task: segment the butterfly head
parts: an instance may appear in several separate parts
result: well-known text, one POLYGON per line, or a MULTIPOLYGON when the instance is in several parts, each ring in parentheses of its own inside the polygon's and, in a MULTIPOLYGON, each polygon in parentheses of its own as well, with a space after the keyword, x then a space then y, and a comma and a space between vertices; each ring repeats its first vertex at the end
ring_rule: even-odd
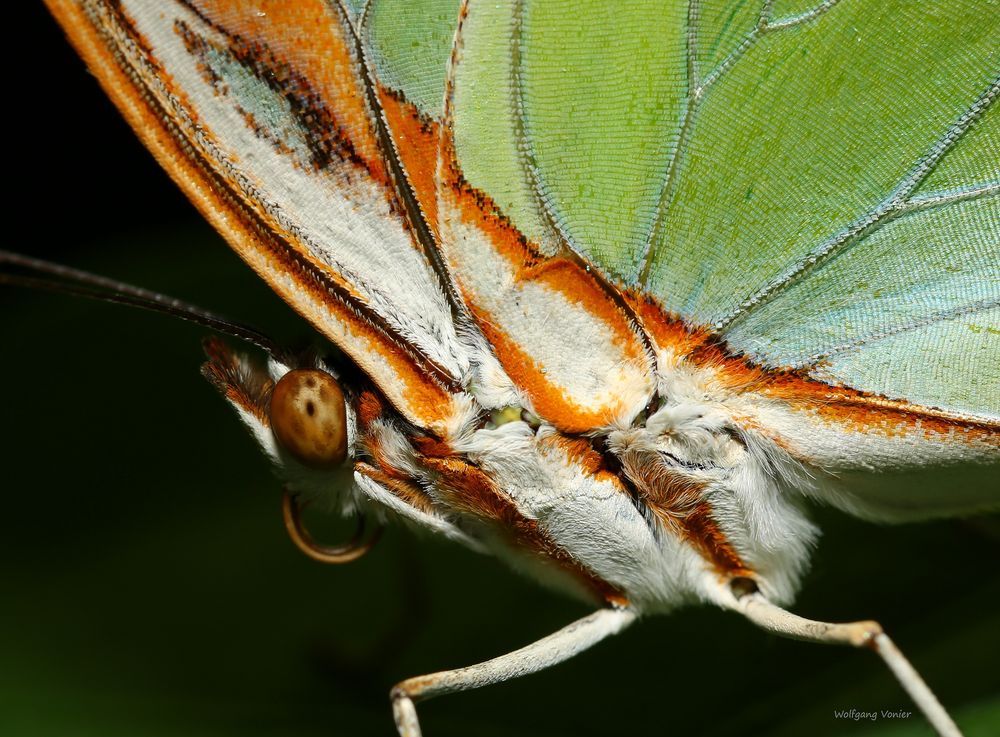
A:
POLYGON ((209 338, 204 345, 208 359, 201 372, 227 399, 250 430, 274 465, 280 478, 291 491, 307 499, 349 514, 357 509, 351 474, 356 441, 356 417, 351 405, 355 392, 348 388, 330 362, 314 353, 273 355, 265 363, 233 350, 220 339, 209 338))

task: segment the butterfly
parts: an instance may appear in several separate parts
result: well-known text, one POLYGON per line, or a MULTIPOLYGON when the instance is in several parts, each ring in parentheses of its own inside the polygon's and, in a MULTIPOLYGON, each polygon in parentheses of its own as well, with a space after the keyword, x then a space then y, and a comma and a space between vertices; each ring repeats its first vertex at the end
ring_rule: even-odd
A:
MULTIPOLYGON (((898 521, 996 506, 986 487, 908 489, 904 498, 848 474, 863 470, 928 464, 996 460, 996 208, 989 116, 998 85, 988 15, 979 4, 962 6, 976 31, 957 54, 934 5, 895 14, 922 30, 927 64, 949 53, 926 111, 927 90, 893 66, 894 23, 834 2, 813 7, 658 5, 570 14, 556 4, 440 7, 420 21, 378 2, 364 9, 255 7, 254 12, 193 3, 147 12, 137 5, 88 5, 92 16, 62 20, 81 49, 94 22, 105 45, 90 45, 90 62, 114 49, 157 110, 126 109, 151 146, 190 186, 209 170, 213 177, 196 198, 247 261, 355 363, 365 378, 344 387, 355 489, 341 497, 347 512, 370 504, 474 548, 486 546, 559 585, 608 605, 557 635, 563 653, 579 649, 644 615, 699 599, 741 611, 760 624, 790 634, 801 623, 773 604, 792 598, 816 532, 799 506, 810 496, 861 515, 898 521), (300 49, 302 28, 323 28, 324 63, 300 49), (884 76, 854 75, 863 52, 883 61, 884 76)), ((276 436, 264 399, 279 390, 291 358, 277 354, 268 372, 256 374, 241 356, 216 344, 209 370, 299 494, 328 490, 332 474, 276 436)), ((405 683, 394 701, 401 734, 417 734, 413 698, 545 666, 548 640, 475 673, 405 683)), ((902 677, 944 733, 951 728, 912 675, 902 677)), ((882 643, 876 629, 864 626, 833 635, 882 643)), ((315 358, 302 379, 326 381, 333 368, 315 358)))

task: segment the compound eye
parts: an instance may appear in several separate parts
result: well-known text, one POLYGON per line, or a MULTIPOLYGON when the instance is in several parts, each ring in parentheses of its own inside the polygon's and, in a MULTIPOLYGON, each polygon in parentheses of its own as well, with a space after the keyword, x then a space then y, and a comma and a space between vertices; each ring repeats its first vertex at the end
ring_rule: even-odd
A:
POLYGON ((326 372, 314 369, 298 369, 287 372, 275 385, 271 398, 269 412, 271 426, 279 445, 305 466, 321 469, 331 469, 342 464, 347 454, 347 442, 346 411, 344 395, 337 381, 326 372))

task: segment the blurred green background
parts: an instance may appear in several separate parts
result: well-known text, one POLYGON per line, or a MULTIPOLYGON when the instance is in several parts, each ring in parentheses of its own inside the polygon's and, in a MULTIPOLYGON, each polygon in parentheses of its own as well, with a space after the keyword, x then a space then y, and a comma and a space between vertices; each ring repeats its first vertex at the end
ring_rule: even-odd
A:
MULTIPOLYGON (((278 484, 232 412, 199 375, 201 329, 158 316, 50 295, 0 290, 3 482, 0 539, 0 735, 87 737, 393 735, 387 690, 402 677, 480 661, 525 644, 587 613, 582 607, 537 588, 489 559, 393 528, 371 554, 351 566, 325 567, 307 560, 287 541, 280 521, 278 484)), ((778 640, 719 610, 700 608, 646 621, 569 663, 508 684, 428 702, 419 708, 426 737, 525 735, 930 735, 919 716, 898 722, 857 723, 833 718, 838 709, 915 711, 886 670, 868 653, 778 640)), ((42 75, 23 91, 25 122, 13 143, 34 158, 12 172, 17 189, 4 246, 96 271, 217 309, 291 342, 309 338, 308 330, 208 229, 139 146, 40 8, 25 8, 23 24, 34 46, 32 65, 42 75), (52 213, 40 219, 28 207, 52 213)), ((832 620, 878 618, 972 737, 1000 734, 1000 525, 997 518, 881 528, 817 509, 824 535, 795 611, 832 620)), ((333 539, 348 531, 333 523, 325 533, 333 539)))

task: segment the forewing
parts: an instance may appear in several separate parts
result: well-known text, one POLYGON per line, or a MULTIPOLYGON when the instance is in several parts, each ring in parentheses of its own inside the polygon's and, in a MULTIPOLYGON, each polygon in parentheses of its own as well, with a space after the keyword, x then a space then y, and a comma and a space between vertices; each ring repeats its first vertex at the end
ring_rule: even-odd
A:
POLYGON ((52 2, 49 6, 110 95, 166 169, 241 256, 320 331, 351 355, 405 416, 422 426, 444 428, 458 412, 452 394, 469 366, 456 334, 446 280, 436 271, 419 215, 397 162, 388 151, 376 99, 347 11, 336 3, 203 1, 52 2))

